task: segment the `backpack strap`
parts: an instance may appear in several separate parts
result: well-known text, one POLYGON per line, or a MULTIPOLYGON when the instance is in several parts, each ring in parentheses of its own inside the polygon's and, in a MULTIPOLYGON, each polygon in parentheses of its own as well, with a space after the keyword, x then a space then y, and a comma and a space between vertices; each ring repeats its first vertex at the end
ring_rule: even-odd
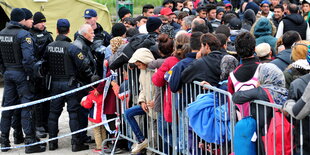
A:
POLYGON ((269 101, 269 102, 274 103, 275 103, 274 100, 271 95, 268 89, 267 88, 263 88, 263 89, 266 93, 268 97, 269 101))

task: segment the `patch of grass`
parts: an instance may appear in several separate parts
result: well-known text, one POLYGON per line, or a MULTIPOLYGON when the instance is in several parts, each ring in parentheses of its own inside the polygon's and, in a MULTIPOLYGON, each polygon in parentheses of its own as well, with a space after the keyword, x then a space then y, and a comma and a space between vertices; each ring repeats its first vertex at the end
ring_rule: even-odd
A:
MULTIPOLYGON (((155 6, 159 6, 161 5, 163 0, 131 0, 131 1, 133 4, 133 12, 134 16, 140 15, 142 13, 142 9, 143 5, 147 4, 151 4, 155 6)), ((118 0, 93 0, 95 1, 102 4, 107 5, 107 7, 109 10, 112 16, 116 16, 117 14, 117 10, 116 12, 117 7, 116 2, 118 0)))

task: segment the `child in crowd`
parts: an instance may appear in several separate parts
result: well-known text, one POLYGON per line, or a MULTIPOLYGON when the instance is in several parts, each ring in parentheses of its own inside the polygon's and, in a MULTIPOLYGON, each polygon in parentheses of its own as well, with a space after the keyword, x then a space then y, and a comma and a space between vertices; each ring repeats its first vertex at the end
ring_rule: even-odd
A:
POLYGON ((131 127, 138 141, 138 144, 133 148, 131 152, 135 154, 139 153, 140 151, 148 146, 148 141, 143 134, 138 125, 135 119, 135 116, 140 115, 145 115, 146 113, 151 114, 153 113, 154 101, 151 99, 154 99, 154 94, 152 90, 155 88, 152 84, 151 79, 153 72, 148 70, 147 69, 148 64, 155 59, 152 54, 150 50, 146 48, 140 48, 134 53, 129 61, 129 63, 134 63, 140 71, 139 81, 140 85, 140 90, 138 99, 138 103, 139 105, 134 106, 130 108, 125 111, 125 117, 127 121, 131 127))

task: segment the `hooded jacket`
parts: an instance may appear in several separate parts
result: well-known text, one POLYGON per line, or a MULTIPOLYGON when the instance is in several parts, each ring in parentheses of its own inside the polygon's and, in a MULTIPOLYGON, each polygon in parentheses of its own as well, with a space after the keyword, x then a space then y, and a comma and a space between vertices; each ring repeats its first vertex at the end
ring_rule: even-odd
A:
POLYGON ((268 43, 272 48, 273 56, 275 56, 275 51, 277 38, 273 37, 276 32, 276 28, 270 20, 264 17, 262 17, 254 24, 251 31, 252 33, 256 38, 256 45, 258 45, 262 43, 268 43))
POLYGON ((283 72, 291 62, 291 57, 290 59, 291 53, 291 49, 286 49, 284 50, 277 55, 275 60, 274 60, 269 63, 272 63, 279 67, 283 72))
POLYGON ((240 29, 250 31, 253 24, 255 23, 256 19, 255 12, 251 9, 249 9, 245 11, 243 17, 243 19, 242 28, 240 29))

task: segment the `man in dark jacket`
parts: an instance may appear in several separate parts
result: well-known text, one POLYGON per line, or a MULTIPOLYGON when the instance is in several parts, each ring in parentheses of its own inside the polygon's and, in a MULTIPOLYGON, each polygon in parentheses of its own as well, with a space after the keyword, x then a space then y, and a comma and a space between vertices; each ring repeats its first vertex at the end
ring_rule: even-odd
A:
POLYGON ((282 38, 285 49, 285 50, 282 51, 277 55, 275 60, 274 60, 269 63, 272 63, 279 67, 283 72, 290 63, 291 65, 291 46, 296 42, 300 40, 301 40, 301 38, 298 32, 294 31, 289 31, 285 33, 284 32, 283 38, 282 38))
MULTIPOLYGON (((86 9, 84 12, 85 23, 91 25, 92 29, 93 28, 95 36, 94 39, 94 41, 99 40, 103 40, 103 45, 107 47, 110 43, 111 37, 108 32, 105 31, 99 23, 97 23, 98 18, 97 16, 97 12, 93 9, 86 9)), ((74 40, 76 40, 76 39, 79 34, 77 31, 74 35, 74 40)))
POLYGON ((221 71, 220 66, 221 60, 223 56, 222 52, 219 51, 221 47, 221 43, 219 41, 213 34, 208 33, 204 35, 202 35, 201 39, 202 47, 200 51, 197 55, 197 56, 201 55, 203 57, 199 59, 190 64, 182 73, 182 78, 181 78, 183 83, 190 83, 196 80, 199 81, 205 81, 209 82, 212 86, 217 86, 220 80, 221 71))
POLYGON ((128 62, 128 61, 136 50, 140 48, 149 48, 152 53, 155 59, 159 58, 161 57, 158 52, 157 39, 162 22, 158 17, 150 17, 147 22, 146 25, 146 29, 147 27, 148 34, 139 34, 132 37, 129 42, 124 48, 123 51, 118 52, 112 56, 110 57, 109 64, 110 69, 114 70, 121 67, 124 64, 128 62))
POLYGON ((201 49, 201 45, 200 38, 203 34, 202 32, 193 32, 190 39, 190 44, 192 52, 186 54, 186 58, 185 58, 180 61, 171 69, 172 71, 169 83, 170 88, 173 93, 174 93, 178 92, 179 88, 180 90, 182 85, 181 79, 181 75, 184 70, 192 62, 196 59, 196 56, 200 49, 201 49))
POLYGON ((282 20, 282 19, 284 15, 284 7, 281 5, 276 5, 274 8, 274 14, 272 18, 272 21, 274 25, 278 28, 279 25, 282 20))
MULTIPOLYGON (((30 30, 29 32, 30 32, 34 39, 34 43, 36 48, 35 53, 34 53, 37 60, 41 60, 43 56, 47 46, 49 43, 53 42, 53 39, 51 35, 51 32, 48 32, 45 25, 46 21, 46 17, 40 12, 36 12, 33 17, 33 26, 30 30)), ((36 105, 35 107, 35 111, 36 125, 37 135, 41 138, 45 138, 45 134, 47 130, 48 116, 49 112, 49 108, 45 108, 49 106, 49 102, 44 102, 44 103, 36 105)), ((36 93, 35 99, 41 99, 45 97, 48 97, 48 91, 46 87, 45 86, 45 82, 44 78, 37 78, 33 80, 33 81, 36 93)))
POLYGON ((288 15, 284 17, 282 21, 279 24, 276 36, 276 38, 280 38, 284 33, 288 31, 293 30, 297 31, 300 35, 303 41, 304 40, 309 40, 310 38, 310 29, 308 24, 300 14, 298 14, 298 6, 295 4, 290 4, 288 7, 288 15))

